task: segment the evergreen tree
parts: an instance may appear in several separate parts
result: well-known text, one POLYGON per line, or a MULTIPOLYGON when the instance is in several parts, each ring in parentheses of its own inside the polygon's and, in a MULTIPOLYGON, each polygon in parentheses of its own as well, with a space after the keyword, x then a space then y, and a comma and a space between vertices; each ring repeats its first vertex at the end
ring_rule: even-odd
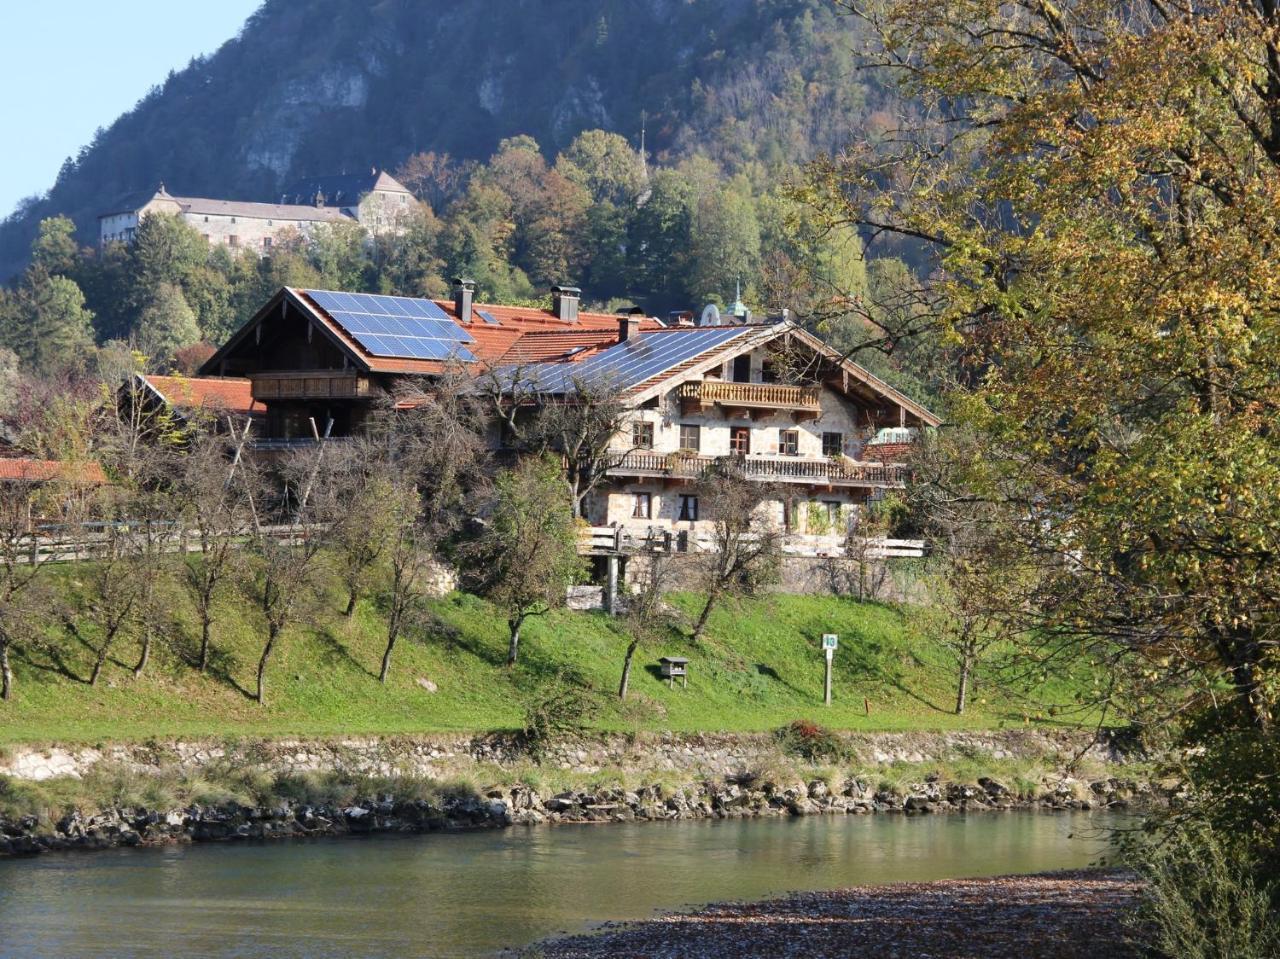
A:
POLYGON ((67 277, 50 275, 44 268, 34 267, 29 269, 15 298, 17 307, 9 309, 2 335, 5 344, 16 353, 26 369, 45 374, 51 373, 83 360, 93 347, 92 312, 86 309, 84 295, 76 283, 67 277))
POLYGON ((138 344, 143 353, 149 357, 154 368, 168 370, 175 355, 181 349, 199 342, 200 332, 195 315, 179 287, 173 284, 166 283, 161 285, 140 317, 136 333, 138 344))

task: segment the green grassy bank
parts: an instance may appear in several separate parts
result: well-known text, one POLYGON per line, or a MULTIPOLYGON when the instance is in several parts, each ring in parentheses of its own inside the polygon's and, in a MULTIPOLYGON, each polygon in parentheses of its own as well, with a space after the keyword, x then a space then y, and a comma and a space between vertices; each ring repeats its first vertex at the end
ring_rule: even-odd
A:
MULTIPOLYGON (((214 668, 203 677, 190 666, 199 629, 180 595, 172 600, 172 623, 142 678, 131 675, 138 649, 133 641, 120 642, 97 687, 87 686, 91 650, 69 637, 19 660, 16 699, 0 706, 0 743, 97 742, 173 737, 390 734, 519 728, 526 700, 542 685, 562 675, 587 686, 600 707, 594 724, 604 730, 748 731, 772 729, 804 716, 834 728, 871 731, 1022 726, 1027 714, 1019 703, 980 687, 964 717, 952 715, 954 671, 944 652, 914 627, 911 610, 826 597, 769 596, 729 604, 714 615, 706 640, 694 647, 675 630, 665 642, 638 652, 628 702, 619 704, 615 693, 628 637, 622 624, 601 614, 562 611, 528 622, 518 667, 503 666, 507 637, 503 616, 475 596, 457 594, 432 604, 433 623, 400 643, 388 686, 375 679, 384 640, 384 619, 375 601, 364 601, 349 621, 339 613, 343 600, 335 588, 305 626, 291 629, 269 669, 266 707, 248 698, 261 641, 260 615, 242 603, 226 603, 218 624, 214 668), (822 633, 840 633, 833 707, 822 706, 822 633), (690 658, 689 688, 668 688, 657 675, 657 658, 666 653, 690 658), (420 680, 436 683, 438 692, 427 692, 420 680)), ((1072 690, 1064 687, 1039 691, 1039 699, 1067 701, 1072 690)), ((676 596, 673 603, 686 614, 696 611, 697 597, 676 596)))

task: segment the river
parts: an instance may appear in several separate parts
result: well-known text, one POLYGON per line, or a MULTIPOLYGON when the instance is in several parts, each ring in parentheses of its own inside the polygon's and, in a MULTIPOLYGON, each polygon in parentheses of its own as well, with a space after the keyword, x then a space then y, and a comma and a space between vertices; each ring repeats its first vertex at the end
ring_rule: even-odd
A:
POLYGON ((686 905, 854 885, 1034 872, 1086 866, 1106 853, 1106 830, 1116 820, 1104 814, 1026 813, 909 817, 888 815, 521 828, 456 834, 243 845, 208 845, 44 856, 27 861, 0 861, 0 957, 41 959, 235 957, 239 959, 401 959, 487 956, 556 934, 579 932, 603 921, 637 919, 686 905))

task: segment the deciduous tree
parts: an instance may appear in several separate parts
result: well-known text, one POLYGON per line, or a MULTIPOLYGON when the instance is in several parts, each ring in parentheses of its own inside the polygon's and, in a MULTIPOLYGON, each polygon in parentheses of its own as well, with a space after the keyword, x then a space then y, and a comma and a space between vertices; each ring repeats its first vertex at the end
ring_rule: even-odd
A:
POLYGON ((780 570, 782 535, 767 505, 778 496, 771 486, 748 479, 732 463, 718 463, 707 472, 696 486, 700 509, 712 522, 712 541, 699 563, 699 586, 704 600, 690 639, 695 643, 701 639, 713 610, 725 597, 751 592, 775 580, 780 570))
POLYGON ((577 552, 577 526, 572 515, 559 464, 554 459, 528 457, 512 469, 503 471, 496 481, 492 513, 472 552, 478 586, 507 616, 509 631, 508 665, 514 665, 518 658, 522 627, 529 617, 541 615, 564 604, 567 590, 582 568, 577 552))

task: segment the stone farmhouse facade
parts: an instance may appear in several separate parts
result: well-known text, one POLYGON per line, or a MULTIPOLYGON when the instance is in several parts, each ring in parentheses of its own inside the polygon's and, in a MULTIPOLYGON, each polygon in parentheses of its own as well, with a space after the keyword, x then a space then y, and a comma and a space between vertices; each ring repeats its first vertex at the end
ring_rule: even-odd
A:
POLYGON ((156 192, 128 197, 114 209, 99 216, 100 244, 132 241, 141 222, 149 213, 176 215, 200 232, 211 244, 251 250, 266 256, 286 230, 309 236, 319 224, 358 223, 372 235, 399 234, 417 202, 410 192, 390 175, 374 170, 367 174, 323 177, 292 184, 277 203, 172 196, 162 184, 156 192))
MULTIPOLYGON (((633 540, 705 534, 712 520, 697 501, 695 483, 715 461, 730 457, 746 475, 781 491, 768 505, 777 526, 797 535, 842 536, 857 507, 906 481, 900 458, 920 429, 938 425, 935 415, 789 320, 726 326, 669 325, 654 318, 581 312, 577 289, 554 288, 551 309, 474 304, 473 283, 457 281, 453 300, 419 300, 283 288, 203 366, 199 376, 231 383, 255 414, 254 448, 262 455, 313 444, 313 421, 335 438, 357 435, 372 412, 397 396, 408 382, 421 389, 454 368, 507 385, 512 395, 572 398, 573 390, 608 389, 624 399, 627 420, 613 441, 606 479, 584 508, 591 525, 622 530, 633 540)), ((225 394, 187 387, 190 393, 225 394)))

